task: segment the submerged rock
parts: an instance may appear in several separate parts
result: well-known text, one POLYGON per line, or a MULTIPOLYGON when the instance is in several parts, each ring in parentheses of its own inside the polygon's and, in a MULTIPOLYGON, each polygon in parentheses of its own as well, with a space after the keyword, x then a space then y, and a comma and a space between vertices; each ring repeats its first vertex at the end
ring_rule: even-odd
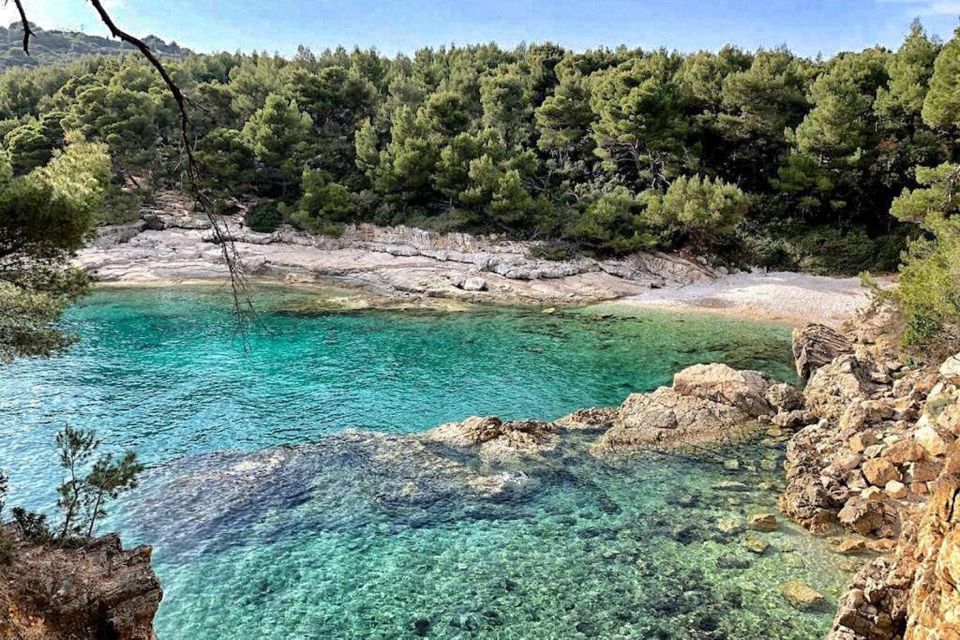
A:
POLYGON ((805 611, 817 610, 823 606, 825 599, 823 595, 808 585, 798 580, 792 580, 782 585, 780 590, 786 600, 794 607, 800 610, 805 611))
POLYGON ((760 513, 750 517, 748 521, 750 528, 760 531, 768 532, 776 530, 778 526, 776 518, 773 514, 767 513, 760 513))
POLYGON ((558 428, 555 424, 537 420, 515 421, 503 421, 494 415, 486 417, 471 417, 461 422, 449 423, 437 427, 426 432, 421 436, 424 440, 440 442, 459 447, 476 447, 481 456, 487 458, 496 458, 525 453, 538 453, 556 448, 559 439, 554 432, 558 428))
POLYGON ((759 555, 763 554, 770 548, 770 544, 762 538, 754 534, 749 534, 743 538, 742 544, 745 548, 752 553, 759 555))

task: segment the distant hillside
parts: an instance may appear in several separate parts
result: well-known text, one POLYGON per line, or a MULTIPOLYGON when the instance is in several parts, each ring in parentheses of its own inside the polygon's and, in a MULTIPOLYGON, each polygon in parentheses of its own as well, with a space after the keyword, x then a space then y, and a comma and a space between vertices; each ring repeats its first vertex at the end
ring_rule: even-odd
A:
MULTIPOLYGON (((22 45, 22 28, 20 23, 13 23, 7 28, 0 27, 0 71, 13 67, 33 67, 66 63, 86 55, 112 55, 134 50, 130 46, 108 38, 76 32, 52 30, 44 30, 35 25, 31 25, 36 35, 30 40, 30 55, 23 54, 22 45)), ((189 52, 174 43, 167 43, 154 36, 148 36, 144 41, 156 52, 164 55, 179 56, 189 52)))

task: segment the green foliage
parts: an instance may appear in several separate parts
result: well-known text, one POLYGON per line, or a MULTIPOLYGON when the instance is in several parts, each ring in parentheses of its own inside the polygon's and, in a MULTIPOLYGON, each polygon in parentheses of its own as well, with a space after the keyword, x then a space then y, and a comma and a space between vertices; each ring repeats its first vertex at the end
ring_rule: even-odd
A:
POLYGON ((302 177, 302 189, 303 195, 300 200, 298 210, 291 215, 291 222, 303 228, 318 232, 349 220, 354 213, 356 206, 355 197, 342 185, 331 181, 330 176, 324 172, 306 169, 302 177))
POLYGON ((694 176, 690 178, 683 176, 673 181, 664 194, 648 191, 643 197, 646 207, 646 219, 668 237, 674 238, 673 244, 680 238, 701 247, 713 247, 722 245, 733 237, 737 226, 748 212, 749 198, 738 187, 708 177, 694 176))
POLYGON ((944 164, 934 168, 922 168, 917 170, 917 179, 922 187, 906 191, 893 203, 891 213, 899 219, 916 223, 927 232, 927 236, 913 241, 904 256, 898 291, 899 300, 906 322, 904 341, 908 346, 928 348, 932 346, 952 352, 960 348, 960 165, 944 164))
MULTIPOLYGON (((498 232, 516 237, 573 241, 592 253, 621 253, 650 244, 676 248, 691 243, 713 251, 727 251, 748 261, 846 272, 867 260, 866 249, 882 251, 875 264, 888 264, 906 227, 885 214, 900 191, 917 187, 914 168, 955 160, 958 39, 941 46, 916 24, 895 53, 878 48, 840 54, 828 60, 802 58, 783 48, 746 52, 734 47, 691 54, 621 48, 574 53, 550 43, 505 49, 492 45, 422 49, 412 56, 387 58, 371 50, 298 51, 292 59, 262 54, 189 55, 169 62, 189 98, 204 106, 193 113, 199 159, 211 196, 283 201, 280 213, 302 228, 331 231, 361 221, 416 224, 449 231, 498 232), (843 250, 843 260, 825 253, 843 250), (730 231, 742 219, 741 234, 730 231)), ((14 175, 27 175, 53 158, 68 130, 108 145, 115 184, 143 190, 184 187, 175 106, 154 70, 133 56, 86 58, 62 67, 0 73, 0 130, 14 175)), ((278 217, 272 213, 256 225, 272 229, 278 217)), ((109 220, 128 220, 129 206, 111 207, 126 212, 109 220)))
POLYGON ((59 153, 46 165, 25 176, 11 177, 9 163, 0 162, 0 299, 0 361, 8 361, 17 356, 45 356, 62 351, 72 343, 72 337, 63 334, 55 324, 65 307, 86 291, 88 279, 81 271, 63 267, 69 256, 83 244, 94 227, 103 201, 109 174, 109 158, 104 147, 95 143, 75 142, 59 153))
POLYGON ((121 494, 138 487, 139 477, 145 468, 143 464, 139 463, 135 452, 127 451, 123 455, 115 457, 112 453, 103 454, 93 465, 85 479, 88 507, 86 511, 87 522, 86 537, 92 537, 97 521, 108 515, 106 508, 108 501, 117 499, 121 494))
POLYGON ((607 169, 618 173, 634 186, 659 188, 669 183, 683 166, 683 139, 689 126, 679 109, 681 94, 675 75, 681 62, 679 55, 660 52, 642 56, 611 69, 598 72, 591 84, 591 106, 596 117, 592 127, 598 155, 603 159, 607 169))
POLYGON ((873 194, 877 193, 876 173, 869 171, 879 149, 878 125, 876 121, 873 105, 877 92, 887 83, 889 54, 881 49, 870 49, 858 54, 843 54, 831 61, 826 70, 811 86, 809 96, 814 106, 788 139, 795 144, 775 184, 782 191, 800 196, 801 209, 809 221, 819 221, 833 217, 840 211, 849 219, 859 220, 868 216, 876 220, 880 218, 873 204, 873 194))
POLYGON ((936 59, 934 71, 929 84, 929 90, 923 103, 922 112, 923 119, 930 127, 955 128, 960 126, 960 27, 955 32, 954 38, 945 45, 936 59))
POLYGON ((124 174, 131 175, 146 168, 156 159, 162 130, 172 114, 152 70, 139 66, 130 66, 117 69, 105 68, 77 91, 63 117, 62 124, 65 129, 77 132, 87 140, 103 142, 108 145, 111 157, 124 169, 124 174))
MULTIPOLYGON (((11 69, 19 67, 43 67, 67 63, 85 56, 99 55, 97 56, 118 55, 132 51, 130 46, 114 39, 71 31, 49 30, 43 29, 36 25, 30 25, 37 36, 30 41, 30 55, 25 54, 22 47, 23 35, 21 23, 17 22, 6 28, 0 26, 0 70, 11 69)), ((186 51, 173 42, 167 43, 154 36, 147 36, 146 41, 154 52, 165 57, 183 55, 186 51)))
POLYGON ((879 88, 874 107, 879 116, 886 120, 905 124, 908 119, 915 118, 921 114, 936 60, 940 47, 926 35, 920 23, 916 20, 903 44, 896 54, 890 58, 887 67, 889 79, 887 85, 879 88))
POLYGON ((295 100, 287 100, 277 94, 271 94, 266 97, 263 107, 253 114, 242 129, 242 140, 252 151, 264 170, 276 173, 285 193, 289 182, 300 172, 307 152, 307 144, 306 137, 313 123, 309 115, 300 110, 295 100))
POLYGON ((20 507, 14 507, 12 510, 13 520, 23 537, 28 540, 41 543, 50 541, 54 536, 49 526, 48 520, 46 515, 26 510, 20 507))
POLYGON ((245 193, 251 190, 256 180, 256 159, 253 151, 240 131, 218 126, 198 141, 196 152, 197 161, 203 168, 206 185, 220 193, 245 193))
MULTIPOLYGON (((24 539, 39 543, 81 541, 92 537, 98 521, 107 516, 107 504, 138 485, 139 477, 145 468, 131 450, 117 457, 111 452, 93 458, 101 444, 93 431, 75 429, 67 426, 55 435, 60 465, 64 473, 64 481, 57 487, 58 497, 57 506, 63 517, 62 524, 54 531, 47 520, 47 516, 17 507, 12 509, 13 520, 24 539)), ((0 527, 0 565, 9 560, 14 549, 13 541, 6 537, 6 532, 0 527)), ((0 473, 0 525, 8 487, 6 476, 0 473)))
POLYGON ((64 517, 59 530, 60 539, 76 536, 90 538, 93 534, 97 521, 106 515, 106 504, 122 493, 136 487, 144 466, 138 462, 135 452, 129 451, 118 457, 109 452, 93 459, 101 444, 92 430, 80 430, 67 426, 55 436, 61 466, 65 477, 58 489, 59 498, 57 505, 64 517))
POLYGON ((18 175, 26 173, 45 164, 51 159, 53 152, 63 146, 65 135, 59 121, 62 115, 59 111, 44 115, 40 120, 31 119, 12 129, 4 137, 4 143, 10 154, 14 173, 18 175))
POLYGON ((610 192, 601 194, 589 205, 570 228, 568 235, 580 244, 600 254, 622 254, 655 246, 657 241, 644 219, 644 205, 641 200, 624 187, 616 187, 610 192))
POLYGON ((283 217, 278 207, 278 203, 273 200, 267 200, 258 203, 250 209, 246 216, 245 222, 248 227, 255 232, 266 233, 272 233, 283 223, 283 217))

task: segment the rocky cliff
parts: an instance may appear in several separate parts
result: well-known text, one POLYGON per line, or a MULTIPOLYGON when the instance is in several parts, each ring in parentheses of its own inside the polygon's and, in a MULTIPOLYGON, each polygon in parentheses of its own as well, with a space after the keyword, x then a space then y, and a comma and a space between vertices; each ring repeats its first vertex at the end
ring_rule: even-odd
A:
POLYGON ((110 534, 77 548, 63 548, 27 543, 11 531, 14 541, 11 562, 0 566, 0 640, 155 640, 152 623, 162 597, 161 586, 151 567, 151 548, 145 546, 125 551, 117 534, 110 534))
POLYGON ((799 374, 809 379, 803 393, 803 409, 795 424, 804 425, 789 441, 786 460, 787 487, 780 501, 782 511, 815 533, 834 534, 841 550, 851 553, 876 554, 855 577, 848 591, 840 600, 831 640, 959 639, 960 598, 956 590, 960 573, 960 519, 956 511, 960 465, 960 355, 949 358, 938 367, 921 361, 911 367, 901 363, 895 340, 883 330, 892 323, 885 313, 873 310, 838 332, 815 325, 794 332, 794 350, 799 374))

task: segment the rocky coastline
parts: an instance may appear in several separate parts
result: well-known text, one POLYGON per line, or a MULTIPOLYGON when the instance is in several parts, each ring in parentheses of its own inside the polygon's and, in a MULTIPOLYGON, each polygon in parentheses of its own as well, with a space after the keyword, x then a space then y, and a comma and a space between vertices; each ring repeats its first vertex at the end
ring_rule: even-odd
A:
MULTIPOLYGON (((865 564, 839 602, 832 640, 927 640, 957 637, 957 580, 960 557, 960 443, 960 357, 949 358, 938 368, 907 366, 896 360, 893 346, 869 324, 861 322, 840 333, 823 326, 809 326, 794 333, 798 372, 809 380, 802 390, 749 371, 739 371, 722 364, 695 365, 677 373, 671 386, 628 397, 620 407, 583 409, 555 421, 505 421, 493 416, 472 418, 408 436, 348 432, 330 438, 337 442, 282 449, 268 457, 343 455, 345 449, 375 462, 379 473, 391 475, 376 498, 397 505, 428 505, 442 495, 469 494, 494 500, 531 489, 530 463, 546 465, 572 450, 607 459, 646 453, 703 453, 724 444, 760 438, 767 447, 786 447, 786 488, 779 501, 782 512, 817 535, 830 535, 840 553, 863 557, 865 564), (465 465, 465 453, 491 465, 465 465)), ((7 615, 2 637, 146 639, 162 593, 150 566, 150 548, 124 551, 115 535, 76 549, 54 549, 20 542, 13 569, 0 572, 0 592, 7 615)), ((824 606, 824 597, 804 583, 780 584, 781 596, 799 610, 824 606)), ((766 513, 723 525, 732 533, 777 529, 777 515, 766 513)), ((762 554, 766 543, 755 533, 747 533, 743 545, 762 554)), ((757 461, 728 460, 724 464, 732 471, 757 461)), ((249 486, 235 487, 245 495, 249 486)))
MULTIPOLYGON (((814 320, 836 326, 867 300, 857 278, 831 278, 797 273, 733 272, 702 259, 655 252, 640 252, 622 258, 598 260, 586 256, 553 261, 540 257, 549 247, 538 241, 513 241, 500 237, 436 232, 404 227, 381 227, 365 224, 347 226, 340 237, 318 236, 284 226, 272 233, 257 233, 246 227, 243 207, 223 218, 225 227, 250 278, 295 285, 313 284, 351 289, 370 299, 354 302, 360 306, 446 306, 463 303, 556 306, 612 302, 619 305, 700 311, 787 321, 796 324, 814 320)), ((221 281, 228 275, 221 251, 205 217, 192 211, 179 194, 166 191, 132 223, 101 228, 96 239, 78 255, 75 264, 97 275, 102 284, 141 286, 221 281)))
MULTIPOLYGON (((552 422, 538 420, 506 421, 493 416, 475 417, 407 437, 351 432, 331 437, 345 447, 362 450, 385 473, 398 472, 379 499, 430 504, 432 491, 457 491, 464 486, 477 495, 495 497, 525 489, 530 480, 520 466, 504 472, 503 463, 536 461, 568 449, 607 459, 643 453, 702 453, 726 444, 756 440, 771 448, 786 447, 786 486, 779 503, 781 512, 816 535, 830 536, 838 552, 865 562, 838 604, 831 640, 921 640, 960 638, 960 504, 960 353, 940 362, 907 362, 887 329, 894 322, 886 310, 871 308, 841 327, 812 324, 795 331, 793 349, 798 375, 807 382, 802 389, 720 364, 695 365, 675 374, 672 385, 629 397, 618 407, 583 409, 552 422), (497 465, 488 472, 458 462, 463 452, 497 465), (425 467, 436 482, 425 487, 413 480, 425 467)), ((8 612, 6 637, 100 637, 95 625, 112 624, 111 636, 120 640, 150 638, 149 625, 162 594, 149 565, 150 549, 123 551, 118 538, 109 537, 78 550, 27 550, 0 589, 8 612)), ((511 287, 581 277, 610 277, 649 290, 652 280, 642 280, 664 265, 641 268, 632 262, 632 277, 614 276, 594 262, 590 269, 567 275, 513 271, 481 254, 438 247, 428 261, 457 264, 465 280, 444 284, 469 299, 492 290, 502 291, 501 300, 524 295, 511 287), (467 278, 483 278, 484 286, 468 283, 467 278)), ((108 244, 80 258, 91 269, 98 264, 121 281, 143 266, 134 260, 124 272, 108 244)), ((824 597, 803 583, 779 585, 783 598, 800 609, 823 606, 824 597)), ((388 231, 357 228, 342 240, 310 240, 344 244, 322 252, 355 251, 362 234, 374 234, 369 242, 382 243, 388 231)), ((730 524, 730 531, 763 531, 778 527, 776 514, 756 514, 748 521, 730 524)), ((694 264, 667 273, 674 283, 717 276, 694 264)), ((327 456, 323 444, 283 449, 281 456, 327 456)), ((141 246, 152 233, 142 228, 124 242, 148 254, 157 246, 141 246)), ((399 292, 403 286, 375 268, 363 273, 399 292)), ((289 278, 302 279, 305 273, 264 260, 258 269, 283 269, 289 278)), ((205 233, 200 229, 165 226, 161 234, 205 233)), ((563 300, 580 301, 596 293, 564 292, 563 300)), ((172 267, 181 274, 199 257, 193 256, 172 267)), ((423 260, 422 254, 397 257, 407 249, 396 249, 391 258, 423 260)), ((408 295, 448 295, 427 291, 406 287, 408 295)), ((731 472, 754 461, 725 461, 731 472)), ((751 533, 750 544, 763 545, 763 540, 751 533)), ((456 239, 466 250, 474 239, 456 239)), ((426 233, 424 243, 437 240, 426 233)))

